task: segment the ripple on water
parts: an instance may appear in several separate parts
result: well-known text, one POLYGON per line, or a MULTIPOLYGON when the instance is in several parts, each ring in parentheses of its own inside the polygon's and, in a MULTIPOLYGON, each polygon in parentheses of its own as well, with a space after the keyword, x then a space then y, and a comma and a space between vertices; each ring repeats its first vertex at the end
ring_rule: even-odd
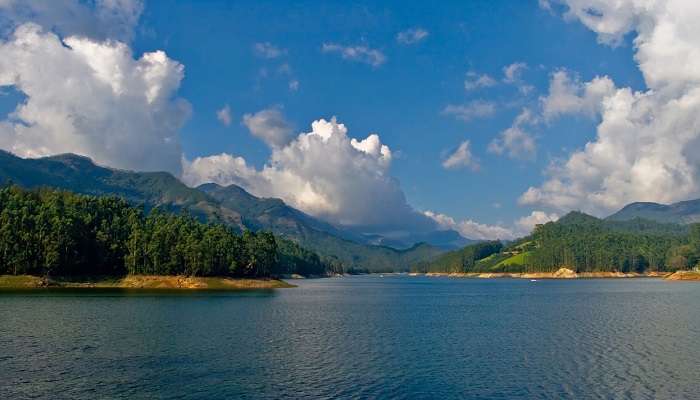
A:
POLYGON ((260 292, 172 295, 116 293, 45 292, 41 295, 0 293, 0 398, 239 398, 244 399, 317 398, 482 398, 486 399, 539 398, 693 398, 700 380, 698 335, 700 331, 699 294, 696 284, 645 279, 626 280, 539 281, 536 285, 521 280, 462 280, 416 277, 366 277, 301 281, 296 289, 260 292))

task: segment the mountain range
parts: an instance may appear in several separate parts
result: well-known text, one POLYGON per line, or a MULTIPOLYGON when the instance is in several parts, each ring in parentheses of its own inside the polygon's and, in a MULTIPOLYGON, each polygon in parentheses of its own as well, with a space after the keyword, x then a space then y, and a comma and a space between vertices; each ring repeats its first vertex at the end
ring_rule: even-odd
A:
POLYGON ((651 202, 637 202, 629 204, 607 218, 608 220, 619 221, 630 220, 636 218, 646 219, 664 223, 687 224, 700 222, 700 199, 692 200, 679 202, 668 205, 651 202))
POLYGON ((222 223, 239 230, 268 230, 282 237, 292 240, 324 257, 338 259, 347 267, 377 271, 407 270, 411 264, 433 258, 449 248, 455 248, 470 242, 453 231, 438 231, 422 235, 424 239, 434 239, 434 245, 423 242, 410 245, 404 242, 391 241, 376 235, 370 236, 332 225, 293 208, 278 199, 256 197, 236 185, 224 187, 214 184, 204 184, 197 188, 189 188, 171 174, 164 172, 138 172, 114 169, 96 165, 89 158, 72 154, 66 154, 34 159, 18 157, 8 152, 0 151, 0 183, 13 183, 26 188, 51 187, 89 195, 114 195, 122 197, 134 204, 141 204, 147 209, 157 207, 173 212, 186 211, 202 221, 222 223))

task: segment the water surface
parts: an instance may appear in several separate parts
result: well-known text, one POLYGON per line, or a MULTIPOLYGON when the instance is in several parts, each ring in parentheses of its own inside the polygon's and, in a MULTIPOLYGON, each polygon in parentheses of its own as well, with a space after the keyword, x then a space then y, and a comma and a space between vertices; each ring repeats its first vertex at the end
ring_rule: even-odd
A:
POLYGON ((700 284, 652 279, 546 281, 459 279, 393 276, 368 276, 298 281, 299 288, 270 291, 221 292, 140 292, 117 290, 39 290, 24 292, 0 292, 0 398, 128 398, 203 399, 226 398, 259 399, 296 398, 478 398, 482 399, 541 398, 700 398, 700 284))

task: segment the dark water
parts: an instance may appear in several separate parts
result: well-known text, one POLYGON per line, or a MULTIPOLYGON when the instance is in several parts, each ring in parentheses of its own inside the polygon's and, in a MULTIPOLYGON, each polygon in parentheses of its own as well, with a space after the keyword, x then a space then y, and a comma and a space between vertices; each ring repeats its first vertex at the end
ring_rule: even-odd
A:
POLYGON ((173 293, 42 291, 0 294, 0 399, 42 398, 175 398, 179 399, 250 398, 481 398, 485 399, 534 398, 669 398, 700 398, 700 283, 665 282, 657 279, 549 281, 505 280, 454 280, 439 278, 377 276, 299 281, 300 288, 274 291, 173 293))

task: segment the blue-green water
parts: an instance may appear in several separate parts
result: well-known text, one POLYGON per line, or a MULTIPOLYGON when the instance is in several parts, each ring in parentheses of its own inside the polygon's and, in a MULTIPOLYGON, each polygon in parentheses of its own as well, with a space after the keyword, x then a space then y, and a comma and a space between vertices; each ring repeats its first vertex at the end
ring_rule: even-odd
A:
POLYGON ((270 399, 287 398, 480 398, 484 399, 579 398, 700 398, 700 284, 647 279, 551 281, 455 279, 396 276, 369 276, 299 281, 299 288, 273 291, 235 292, 152 293, 109 291, 59 291, 5 292, 0 294, 0 399, 42 398, 59 399, 146 398, 203 399, 230 398, 270 399))

